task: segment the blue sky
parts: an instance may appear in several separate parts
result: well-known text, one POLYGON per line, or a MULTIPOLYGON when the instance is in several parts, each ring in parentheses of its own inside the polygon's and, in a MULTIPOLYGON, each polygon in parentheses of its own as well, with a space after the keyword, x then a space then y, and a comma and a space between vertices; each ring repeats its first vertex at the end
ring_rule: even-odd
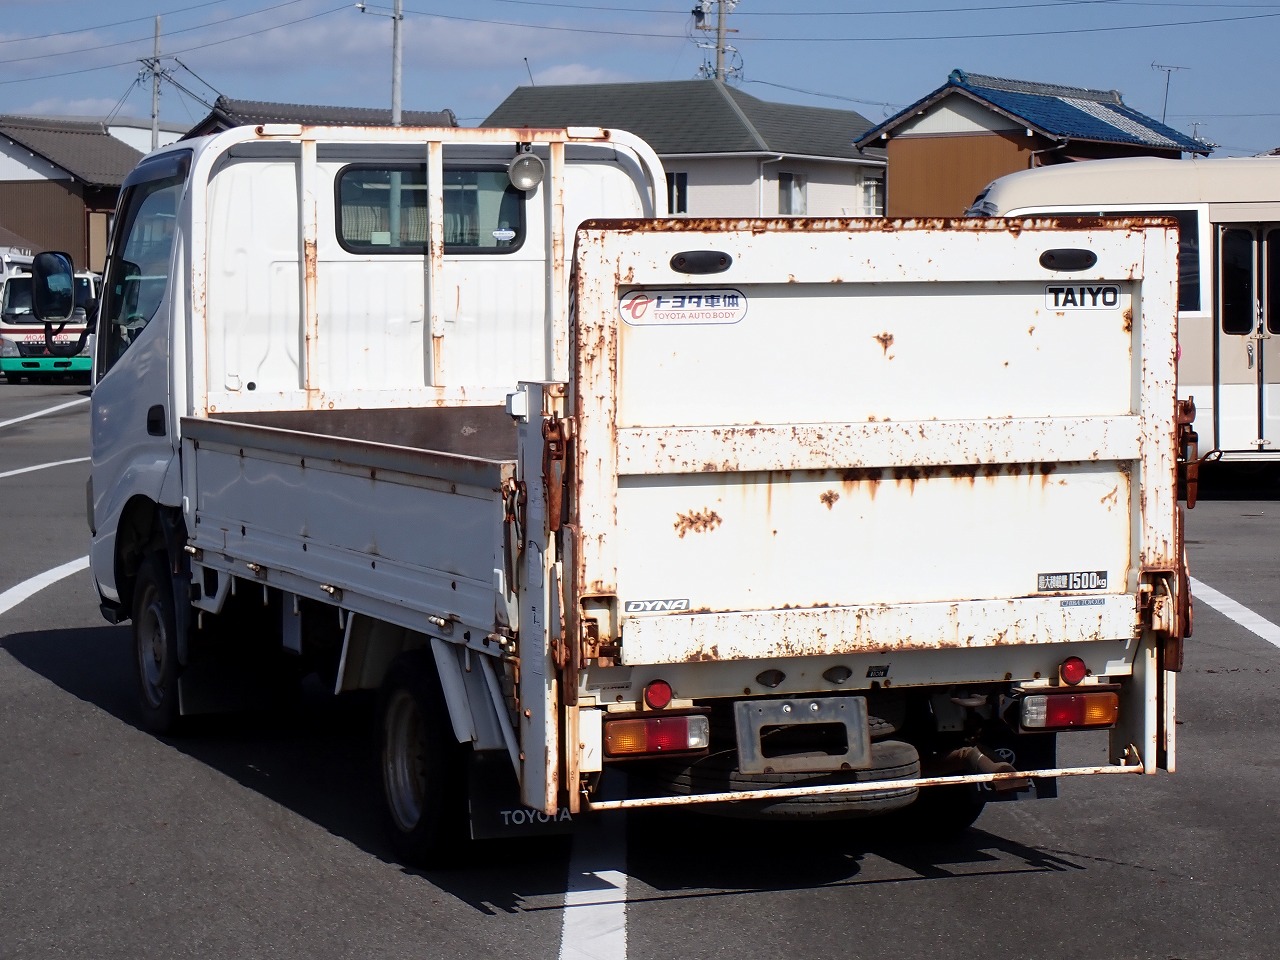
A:
MULTIPOLYGON (((1125 0, 848 0, 741 0, 728 6, 728 63, 738 69, 734 82, 759 99, 852 109, 876 123, 942 85, 951 69, 1018 79, 1120 91, 1129 106, 1220 145, 1215 156, 1249 155, 1280 147, 1280 106, 1275 95, 1280 34, 1280 3, 1125 0)), ((358 9, 353 0, 0 0, 0 113, 151 117, 151 85, 136 82, 154 41, 154 17, 160 16, 162 65, 175 82, 162 85, 161 119, 191 125, 208 111, 194 96, 356 106, 390 106, 393 0, 358 9)), ((520 84, 686 80, 714 61, 714 31, 696 30, 691 12, 697 0, 618 0, 611 2, 516 0, 403 0, 403 109, 452 109, 464 125, 475 125, 520 84)))

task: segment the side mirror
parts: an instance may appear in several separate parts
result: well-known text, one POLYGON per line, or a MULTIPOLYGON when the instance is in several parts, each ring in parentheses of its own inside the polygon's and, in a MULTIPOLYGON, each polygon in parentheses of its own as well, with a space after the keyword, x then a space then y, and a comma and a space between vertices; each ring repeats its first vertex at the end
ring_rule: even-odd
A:
POLYGON ((41 252, 34 257, 32 267, 32 313, 41 321, 57 323, 65 322, 72 317, 75 309, 74 296, 74 271, 72 259, 68 254, 60 252, 41 252))

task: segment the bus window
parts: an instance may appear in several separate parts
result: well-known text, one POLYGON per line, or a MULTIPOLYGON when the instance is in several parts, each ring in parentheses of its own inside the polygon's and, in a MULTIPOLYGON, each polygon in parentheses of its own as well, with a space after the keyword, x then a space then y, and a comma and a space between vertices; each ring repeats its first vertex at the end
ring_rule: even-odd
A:
POLYGON ((1179 281, 1178 310, 1185 312, 1193 312, 1201 310, 1201 276, 1199 242, 1198 213, 1193 210, 1177 210, 1161 214, 1176 219, 1179 226, 1179 281))
POLYGON ((1255 305, 1253 278, 1253 234, 1252 230, 1228 229, 1223 231, 1221 239, 1221 326, 1224 333, 1238 335, 1247 335, 1253 332, 1255 305))
POLYGON ((1265 303, 1267 331, 1271 333, 1280 333, 1280 298, 1275 295, 1275 291, 1280 291, 1280 235, 1280 229, 1271 229, 1266 232, 1264 253, 1266 268, 1265 281, 1265 303))

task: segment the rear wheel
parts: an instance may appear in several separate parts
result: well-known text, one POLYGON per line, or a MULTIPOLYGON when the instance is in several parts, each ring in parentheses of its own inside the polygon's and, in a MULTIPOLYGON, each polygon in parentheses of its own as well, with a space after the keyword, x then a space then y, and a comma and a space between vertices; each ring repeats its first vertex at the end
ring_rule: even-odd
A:
POLYGON ((11 372, 5 372, 5 380, 10 384, 18 384, 21 380, 21 376, 19 373, 11 372))
POLYGON ((138 695, 144 726, 151 731, 162 734, 172 731, 178 719, 178 681, 177 632, 172 583, 163 552, 154 552, 146 557, 139 570, 134 592, 132 616, 134 649, 138 695))
POLYGON ((400 860, 415 866, 440 866, 455 858, 467 838, 465 749, 456 741, 430 654, 416 653, 400 657, 392 666, 379 696, 379 756, 386 823, 390 842, 400 860))

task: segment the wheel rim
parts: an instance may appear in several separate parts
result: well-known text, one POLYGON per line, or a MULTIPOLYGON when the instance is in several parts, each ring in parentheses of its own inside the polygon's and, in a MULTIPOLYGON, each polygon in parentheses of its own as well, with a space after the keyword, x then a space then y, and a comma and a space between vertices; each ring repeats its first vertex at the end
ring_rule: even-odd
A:
POLYGON ((423 718, 415 698, 407 690, 397 690, 387 708, 384 723, 383 778, 389 809, 399 828, 406 832, 412 831, 421 820, 427 784, 423 718))
POLYGON ((165 697, 169 654, 169 640, 157 594, 153 588, 149 588, 142 609, 142 614, 136 625, 136 646, 142 694, 149 708, 157 708, 162 705, 165 697))

